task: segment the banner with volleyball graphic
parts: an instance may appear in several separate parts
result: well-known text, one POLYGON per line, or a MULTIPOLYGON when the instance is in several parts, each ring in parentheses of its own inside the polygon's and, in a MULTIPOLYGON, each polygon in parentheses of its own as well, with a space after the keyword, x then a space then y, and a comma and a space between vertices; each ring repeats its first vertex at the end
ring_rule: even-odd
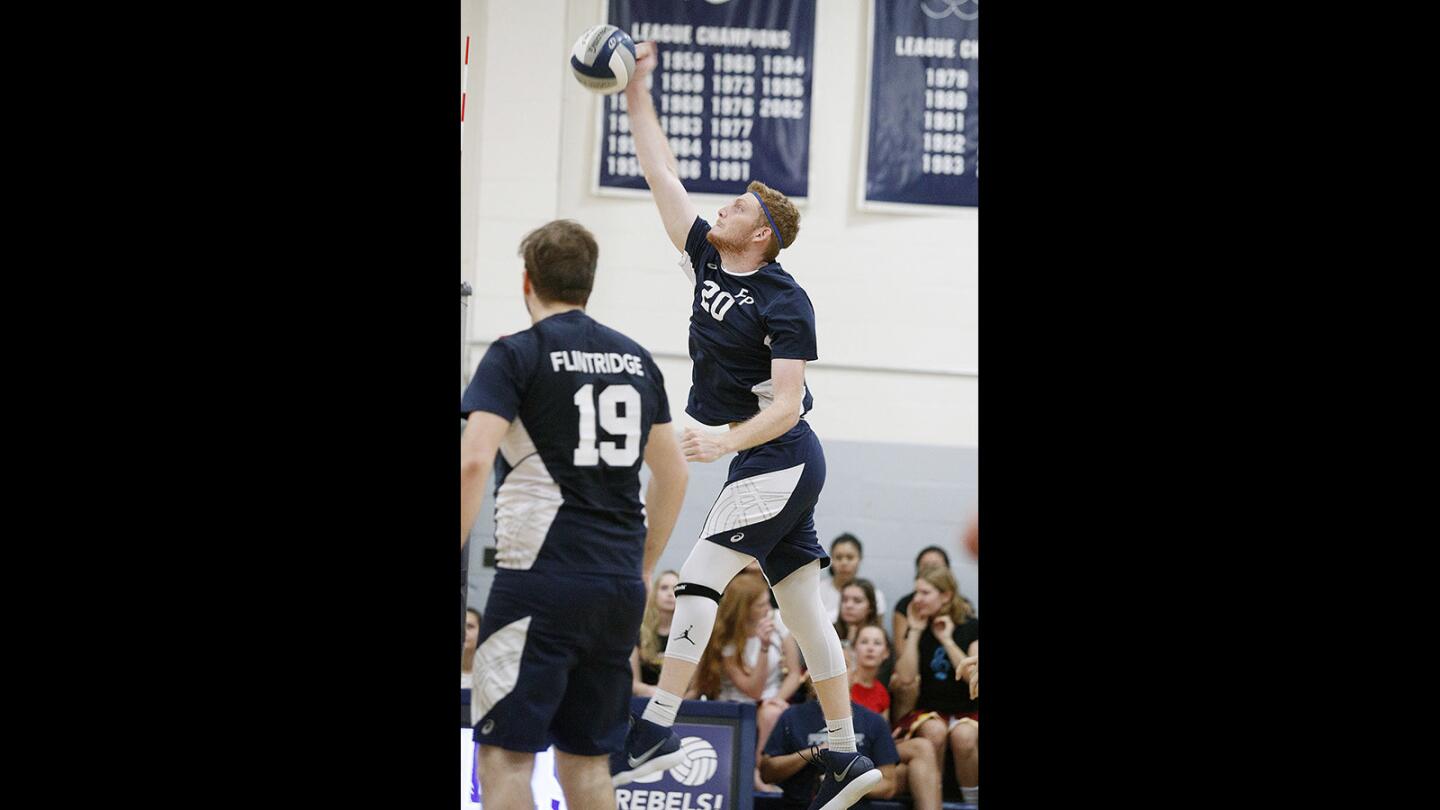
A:
MULTIPOLYGON (((753 780, 749 777, 755 766, 755 705, 750 703, 683 701, 674 728, 681 737, 684 757, 676 767, 637 779, 615 790, 617 810, 747 810, 753 800, 753 780)), ((537 810, 565 810, 564 798, 555 771, 553 747, 537 754, 530 784, 537 810)), ((478 747, 473 741, 473 729, 461 726, 462 807, 477 810, 485 805, 475 761, 478 747)), ((631 711, 639 716, 648 701, 644 698, 632 698, 631 711)))
POLYGON ((863 181, 859 203, 861 208, 896 208, 910 206, 978 206, 979 140, 979 0, 871 0, 871 48, 863 156, 863 181))
MULTIPOLYGON (((816 0, 711 0, 707 2, 676 2, 672 0, 608 0, 606 22, 626 31, 635 42, 650 40, 658 44, 659 58, 650 93, 686 189, 692 193, 741 194, 750 180, 759 180, 793 198, 807 197, 816 0)), ((617 189, 648 191, 629 130, 627 103, 623 92, 600 97, 596 192, 617 189)))
POLYGON ((677 722, 675 727, 682 740, 682 750, 686 758, 673 768, 640 778, 624 786, 615 788, 616 810, 722 810, 733 807, 739 810, 732 753, 736 731, 732 726, 677 722))

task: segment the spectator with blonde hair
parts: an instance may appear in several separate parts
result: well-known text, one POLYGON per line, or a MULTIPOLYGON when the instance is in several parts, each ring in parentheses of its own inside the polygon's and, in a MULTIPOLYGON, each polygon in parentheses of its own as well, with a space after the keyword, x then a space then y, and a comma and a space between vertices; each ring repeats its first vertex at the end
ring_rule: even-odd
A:
MULTIPOLYGON (((950 563, 948 553, 939 546, 931 545, 921 550, 915 560, 915 576, 918 577, 925 568, 935 565, 949 568, 950 563)), ((904 640, 907 624, 906 611, 914 595, 912 591, 898 600, 893 611, 891 637, 897 640, 904 640)))
POLYGON ((897 738, 923 737, 931 742, 943 762, 947 747, 952 754, 956 778, 966 802, 978 802, 978 700, 972 694, 972 685, 961 676, 974 678, 978 697, 978 667, 966 659, 978 658, 979 623, 968 603, 960 596, 954 576, 948 568, 933 566, 925 568, 916 580, 914 596, 907 610, 907 634, 890 683, 893 701, 892 714, 901 718, 896 724, 897 738))
POLYGON ((662 664, 663 651, 668 640, 675 607, 674 587, 678 581, 678 572, 667 570, 660 573, 653 581, 643 614, 638 643, 630 658, 632 674, 632 693, 636 696, 651 697, 654 693, 662 664))

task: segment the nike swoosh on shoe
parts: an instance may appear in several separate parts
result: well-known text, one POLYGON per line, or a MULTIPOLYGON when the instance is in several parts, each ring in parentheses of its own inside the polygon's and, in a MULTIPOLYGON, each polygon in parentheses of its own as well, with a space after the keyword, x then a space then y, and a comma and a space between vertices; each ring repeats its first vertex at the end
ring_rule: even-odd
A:
POLYGON ((627 760, 629 765, 633 768, 641 764, 665 743, 668 739, 663 739, 648 750, 642 753, 641 758, 630 757, 627 753, 627 760))
POLYGON ((857 758, 850 761, 842 772, 833 773, 833 777, 837 783, 843 781, 847 776, 849 771, 858 758, 857 758))

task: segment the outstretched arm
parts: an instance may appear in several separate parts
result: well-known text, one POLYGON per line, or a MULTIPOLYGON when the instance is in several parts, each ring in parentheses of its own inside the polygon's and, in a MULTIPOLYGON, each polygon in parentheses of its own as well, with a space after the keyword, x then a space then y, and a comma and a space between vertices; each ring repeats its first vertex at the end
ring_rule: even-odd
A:
POLYGON ((657 45, 652 42, 637 43, 635 72, 625 89, 630 127, 636 146, 638 160, 652 194, 668 236, 677 249, 684 250, 687 237, 698 211, 685 190, 678 175, 677 164, 661 126, 645 78, 652 73, 658 62, 657 45))

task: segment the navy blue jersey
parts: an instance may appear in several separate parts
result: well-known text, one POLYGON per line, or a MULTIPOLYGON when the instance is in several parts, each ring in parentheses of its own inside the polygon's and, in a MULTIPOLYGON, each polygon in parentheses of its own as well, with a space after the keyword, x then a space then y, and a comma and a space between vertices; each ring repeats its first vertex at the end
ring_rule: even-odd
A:
MULTIPOLYGON (((719 251, 706 240, 710 224, 698 215, 688 234, 685 250, 696 286, 689 331, 689 350, 693 364, 692 385, 686 411, 700 423, 715 426, 748 419, 773 402, 771 358, 817 360, 814 311, 807 294, 777 262, 768 263, 748 274, 733 274, 721 269, 719 251)), ((801 416, 811 409, 813 400, 807 385, 803 397, 801 416)))
MULTIPOLYGON (((809 750, 810 746, 826 743, 829 737, 822 707, 816 699, 787 708, 777 721, 762 752, 772 757, 809 750)), ((897 763, 900 759, 887 722, 882 716, 851 701, 852 715, 857 751, 872 760, 877 767, 897 763)), ((807 807, 819 786, 820 771, 812 766, 808 766, 781 783, 785 807, 807 807)), ((863 799, 853 807, 864 809, 869 801, 863 799)))
POLYGON ((546 317, 529 329, 497 340, 486 353, 462 398, 461 415, 483 410, 513 421, 496 457, 496 564, 499 569, 575 571, 639 576, 645 532, 639 473, 651 425, 671 422, 663 378, 649 353, 628 337, 595 321, 579 309, 546 317))

